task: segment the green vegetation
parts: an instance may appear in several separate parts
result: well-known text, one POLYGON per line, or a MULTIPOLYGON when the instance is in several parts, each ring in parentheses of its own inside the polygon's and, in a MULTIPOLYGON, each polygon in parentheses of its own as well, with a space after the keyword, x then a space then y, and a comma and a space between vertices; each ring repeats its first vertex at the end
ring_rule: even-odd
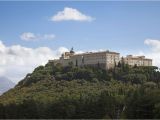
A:
POLYGON ((121 118, 160 118, 160 92, 159 88, 160 84, 160 73, 157 69, 157 67, 131 67, 125 64, 120 63, 114 68, 106 71, 98 67, 91 67, 85 66, 81 67, 73 66, 72 62, 67 67, 62 67, 61 64, 55 65, 52 63, 48 63, 44 66, 40 66, 35 69, 32 73, 27 75, 23 80, 19 82, 17 86, 0 96, 0 118, 16 118, 14 119, 22 118, 57 118, 61 119, 68 118, 93 118, 97 119, 108 118, 114 119, 121 118))

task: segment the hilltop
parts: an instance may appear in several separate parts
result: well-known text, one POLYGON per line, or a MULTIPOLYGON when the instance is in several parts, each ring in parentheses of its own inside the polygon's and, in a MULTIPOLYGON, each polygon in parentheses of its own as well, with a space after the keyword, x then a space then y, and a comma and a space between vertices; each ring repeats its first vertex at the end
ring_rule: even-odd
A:
POLYGON ((160 94, 159 86, 160 76, 160 72, 156 71, 157 67, 136 67, 138 66, 131 67, 126 64, 119 64, 113 68, 109 70, 105 70, 98 67, 92 67, 86 66, 80 67, 74 66, 71 62, 68 66, 64 67, 60 64, 55 65, 49 62, 44 66, 40 66, 35 69, 32 73, 27 74, 25 78, 16 85, 14 89, 12 89, 5 93, 0 97, 0 118, 66 118, 129 118, 160 118, 159 114, 160 112, 160 94))

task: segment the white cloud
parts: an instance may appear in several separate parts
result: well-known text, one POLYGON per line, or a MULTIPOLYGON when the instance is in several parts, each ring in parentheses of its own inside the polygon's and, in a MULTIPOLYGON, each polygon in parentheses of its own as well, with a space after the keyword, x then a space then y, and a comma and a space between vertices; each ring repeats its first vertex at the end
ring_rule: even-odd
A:
POLYGON ((156 52, 160 52, 160 40, 146 39, 144 42, 145 44, 151 46, 152 50, 152 51, 156 52))
POLYGON ((44 39, 51 40, 55 38, 55 35, 53 34, 45 34, 43 37, 44 39))
POLYGON ((151 58, 153 61, 153 65, 156 66, 160 67, 160 40, 146 39, 144 42, 144 44, 149 46, 150 47, 150 51, 147 52, 141 51, 137 54, 139 55, 144 55, 148 58, 151 58))
POLYGON ((68 49, 64 47, 60 47, 59 49, 55 50, 53 50, 47 47, 42 47, 34 48, 36 49, 24 47, 19 45, 7 46, 2 43, 2 41, 0 41, 0 57, 1 55, 0 62, 0 76, 4 76, 10 79, 14 82, 18 82, 20 80, 28 73, 33 71, 35 67, 46 64, 49 59, 54 59, 59 57, 63 52, 68 51, 68 49))
POLYGON ((60 11, 55 15, 51 17, 51 21, 67 21, 71 20, 76 21, 91 21, 95 19, 90 16, 88 16, 82 13, 76 9, 71 8, 67 7, 65 7, 63 11, 60 11))
POLYGON ((43 34, 45 35, 36 34, 29 32, 25 32, 21 34, 20 37, 22 40, 29 41, 43 40, 52 40, 56 37, 55 36, 54 34, 43 34))
POLYGON ((27 41, 36 40, 37 38, 37 37, 34 33, 26 32, 27 33, 22 33, 20 36, 21 39, 27 41))

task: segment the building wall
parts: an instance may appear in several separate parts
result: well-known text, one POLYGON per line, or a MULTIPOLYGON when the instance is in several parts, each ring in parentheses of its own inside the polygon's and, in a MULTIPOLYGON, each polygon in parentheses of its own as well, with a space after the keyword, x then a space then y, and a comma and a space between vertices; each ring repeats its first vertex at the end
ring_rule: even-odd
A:
POLYGON ((146 60, 144 60, 144 66, 152 66, 152 60, 150 59, 146 60))
POLYGON ((98 52, 100 53, 95 53, 85 54, 83 55, 84 59, 84 65, 97 66, 101 67, 102 68, 106 69, 106 53, 104 52, 98 52))
MULTIPOLYGON (((105 52, 96 52, 92 53, 92 52, 80 54, 75 54, 67 52, 63 54, 62 55, 59 60, 53 60, 55 64, 60 63, 64 66, 70 65, 69 64, 69 62, 71 62, 75 65, 80 66, 86 65, 91 66, 98 66, 104 69, 108 69, 112 68, 116 65, 118 65, 118 62, 121 61, 120 56, 120 54, 115 52, 103 51, 105 52)), ((152 60, 150 59, 146 59, 145 56, 135 56, 129 55, 123 59, 125 63, 130 65, 133 66, 136 64, 138 66, 152 66, 152 60)))
POLYGON ((86 65, 93 66, 100 66, 102 68, 107 69, 111 68, 115 66, 115 64, 118 64, 119 60, 119 53, 102 52, 101 52, 96 52, 98 53, 92 53, 80 54, 71 56, 71 59, 75 66, 76 64, 76 60, 78 64, 78 66, 86 65))
POLYGON ((72 61, 75 66, 77 64, 79 66, 87 65, 90 66, 98 66, 98 65, 102 67, 102 68, 106 68, 106 54, 104 53, 87 53, 83 54, 79 54, 71 56, 70 60, 72 61))
POLYGON ((152 60, 150 59, 146 59, 145 56, 134 56, 130 55, 126 57, 125 56, 124 61, 125 63, 132 66, 136 65, 139 66, 152 66, 152 60))
POLYGON ((114 54, 116 53, 112 54, 114 53, 107 53, 106 57, 107 57, 106 61, 107 67, 106 65, 107 69, 112 68, 116 65, 114 64, 118 65, 119 60, 120 62, 120 58, 119 54, 114 54))
POLYGON ((70 59, 75 66, 77 64, 79 66, 83 65, 82 61, 82 59, 83 61, 82 56, 78 55, 73 55, 73 57, 72 55, 70 59))
POLYGON ((84 64, 88 65, 86 64, 92 64, 105 63, 106 61, 106 54, 104 53, 98 53, 100 54, 96 53, 92 53, 88 54, 85 54, 83 55, 84 59, 84 64))

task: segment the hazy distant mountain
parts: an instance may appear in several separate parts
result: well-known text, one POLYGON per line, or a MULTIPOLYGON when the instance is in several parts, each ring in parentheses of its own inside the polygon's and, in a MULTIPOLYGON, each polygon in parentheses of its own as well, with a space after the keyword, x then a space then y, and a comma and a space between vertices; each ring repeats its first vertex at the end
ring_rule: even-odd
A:
POLYGON ((13 88, 15 85, 13 82, 5 77, 0 77, 0 95, 5 92, 11 88, 13 88))

